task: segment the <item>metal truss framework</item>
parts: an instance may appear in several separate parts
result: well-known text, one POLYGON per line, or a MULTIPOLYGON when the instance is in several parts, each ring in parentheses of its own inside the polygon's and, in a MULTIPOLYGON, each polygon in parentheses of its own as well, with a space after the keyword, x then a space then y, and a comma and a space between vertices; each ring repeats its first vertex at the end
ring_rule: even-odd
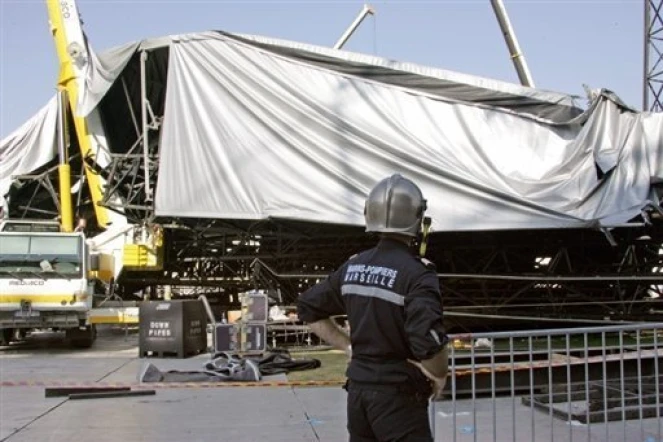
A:
POLYGON ((663 112, 663 0, 644 0, 645 16, 644 68, 644 78, 643 109, 658 112, 663 112))
MULTIPOLYGON (((617 245, 611 245, 603 233, 591 231, 486 232, 438 233, 431 238, 427 257, 436 263, 444 298, 445 310, 460 323, 472 322, 471 318, 491 317, 495 321, 517 318, 549 318, 586 320, 639 320, 645 318, 661 320, 663 316, 663 256, 660 245, 663 241, 663 221, 656 219, 653 225, 640 229, 629 228, 613 233, 617 245)), ((374 244, 376 239, 369 238, 359 229, 336 228, 268 222, 250 224, 210 220, 184 224, 176 220, 166 225, 168 250, 167 268, 160 274, 127 274, 126 286, 164 285, 205 287, 208 292, 215 292, 223 304, 232 305, 238 292, 264 288, 275 302, 291 305, 303 290, 322 279, 351 255, 374 244)))
POLYGON ((663 257, 659 244, 648 239, 619 246, 610 251, 598 244, 574 246, 570 243, 560 243, 556 249, 548 247, 538 248, 536 242, 531 246, 515 243, 507 245, 486 245, 481 252, 456 251, 448 254, 447 268, 439 273, 446 309, 460 317, 493 315, 494 319, 513 317, 580 318, 587 320, 634 320, 663 317, 663 303, 660 299, 663 286, 663 257))
MULTIPOLYGON (((127 216, 129 221, 136 224, 147 223, 153 218, 152 206, 146 197, 145 192, 146 185, 145 176, 145 159, 144 155, 136 153, 133 147, 127 154, 111 154, 111 162, 107 176, 108 186, 101 204, 108 208, 122 213, 127 216), (121 205, 112 201, 122 201, 121 205)), ((155 183, 158 172, 158 154, 151 150, 147 158, 151 166, 147 172, 151 183, 155 183)))
MULTIPOLYGON (((15 180, 9 193, 10 203, 9 216, 14 219, 58 219, 60 211, 60 199, 58 195, 59 184, 58 167, 57 163, 53 161, 33 173, 15 176, 15 180)), ((85 185, 86 178, 83 166, 79 154, 73 154, 70 159, 72 173, 71 182, 74 183, 76 196, 73 204, 77 217, 93 211, 89 194, 85 185)))
POLYGON ((40 173, 27 174, 16 176, 13 188, 16 193, 21 192, 25 194, 24 199, 19 204, 10 206, 10 217, 15 219, 36 218, 55 218, 59 215, 60 203, 57 193, 57 165, 49 167, 40 173))
MULTIPOLYGON (((153 197, 157 180, 159 160, 158 152, 160 131, 163 119, 164 94, 166 79, 162 77, 163 70, 160 65, 167 62, 167 51, 163 50, 152 51, 141 50, 127 68, 120 79, 109 93, 110 98, 101 103, 102 108, 107 107, 105 115, 122 114, 126 117, 122 122, 123 132, 119 137, 115 134, 108 134, 114 139, 116 147, 110 155, 111 161, 106 178, 108 184, 101 204, 111 210, 120 212, 127 216, 129 222, 143 225, 151 222, 154 217, 153 197), (118 205, 117 201, 123 202, 118 205)), ((117 126, 111 122, 110 126, 117 126)))

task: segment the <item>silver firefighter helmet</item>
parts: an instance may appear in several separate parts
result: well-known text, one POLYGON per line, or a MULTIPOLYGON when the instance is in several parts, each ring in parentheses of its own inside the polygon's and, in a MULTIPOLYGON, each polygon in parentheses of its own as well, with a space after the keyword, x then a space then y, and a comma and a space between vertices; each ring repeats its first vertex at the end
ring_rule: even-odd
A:
POLYGON ((380 182, 370 191, 365 204, 364 212, 366 224, 366 232, 396 233, 412 237, 416 237, 420 230, 424 212, 426 208, 426 202, 420 189, 415 183, 399 174, 394 174, 380 182))

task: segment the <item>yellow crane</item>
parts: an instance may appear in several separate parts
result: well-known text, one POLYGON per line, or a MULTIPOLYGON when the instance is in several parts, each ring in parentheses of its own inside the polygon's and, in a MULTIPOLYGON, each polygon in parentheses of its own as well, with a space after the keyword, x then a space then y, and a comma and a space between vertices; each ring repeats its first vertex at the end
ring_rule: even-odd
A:
MULTIPOLYGON (((60 107, 61 120, 65 120, 60 126, 64 131, 67 121, 61 116, 66 115, 67 101, 72 113, 72 117, 82 158, 96 161, 99 155, 99 149, 89 118, 77 115, 77 105, 85 77, 84 70, 90 61, 86 42, 75 0, 46 0, 51 30, 60 64, 57 86, 60 96, 66 98, 60 107)), ((59 190, 62 231, 69 232, 73 230, 73 214, 71 198, 70 167, 68 161, 68 153, 66 148, 60 148, 59 190)), ((84 160, 85 175, 93 204, 97 223, 100 228, 104 229, 112 222, 113 214, 100 204, 103 197, 105 183, 102 177, 97 174, 88 163, 84 160)), ((95 130, 101 130, 101 124, 95 124, 95 130)), ((59 142, 63 143, 63 135, 61 131, 59 142)))

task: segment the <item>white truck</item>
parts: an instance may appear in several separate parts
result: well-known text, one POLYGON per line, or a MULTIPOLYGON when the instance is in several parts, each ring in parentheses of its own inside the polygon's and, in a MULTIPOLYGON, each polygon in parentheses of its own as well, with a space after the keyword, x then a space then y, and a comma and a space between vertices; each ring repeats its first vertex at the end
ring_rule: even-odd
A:
POLYGON ((64 330, 72 345, 79 348, 91 347, 96 337, 96 330, 90 319, 93 302, 94 279, 88 278, 88 272, 96 270, 95 260, 90 257, 83 232, 67 233, 61 232, 57 223, 39 222, 3 221, 0 225, 0 323, 1 337, 6 343, 24 336, 31 330, 40 329, 64 330))

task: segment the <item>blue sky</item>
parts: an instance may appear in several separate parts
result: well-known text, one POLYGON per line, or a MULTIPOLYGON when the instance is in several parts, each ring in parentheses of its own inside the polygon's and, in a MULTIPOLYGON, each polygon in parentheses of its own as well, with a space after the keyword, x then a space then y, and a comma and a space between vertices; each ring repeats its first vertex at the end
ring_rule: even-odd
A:
MULTIPOLYGON (((643 0, 547 0, 505 0, 505 4, 537 87, 583 96, 582 84, 611 89, 630 105, 640 108, 642 103, 643 37, 643 0)), ((78 0, 78 5, 90 43, 98 51, 143 38, 216 29, 269 36, 328 46, 332 46, 361 10, 363 1, 269 0, 258 1, 188 0, 78 0)), ((405 0, 368 2, 376 9, 376 15, 367 19, 343 49, 517 83, 518 79, 509 57, 489 0, 405 0)), ((58 68, 53 42, 48 27, 47 10, 44 0, 0 0, 0 138, 6 136, 38 111, 54 94, 58 68)))

